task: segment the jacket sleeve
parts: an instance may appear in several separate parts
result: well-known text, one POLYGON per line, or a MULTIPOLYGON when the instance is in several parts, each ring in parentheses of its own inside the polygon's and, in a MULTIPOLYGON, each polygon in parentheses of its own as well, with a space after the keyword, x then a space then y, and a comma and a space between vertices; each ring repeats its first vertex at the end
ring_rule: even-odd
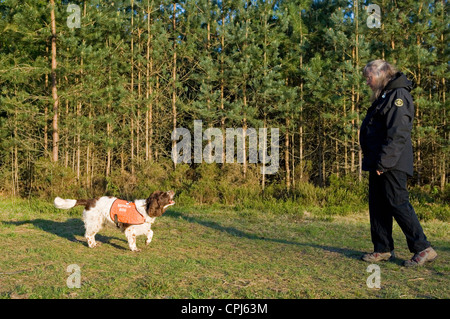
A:
POLYGON ((411 96, 402 92, 402 90, 398 90, 395 94, 394 98, 391 100, 391 104, 388 108, 386 114, 386 137, 382 145, 379 159, 377 165, 377 170, 384 172, 395 167, 405 147, 406 142, 411 138, 411 134, 414 109, 411 96))

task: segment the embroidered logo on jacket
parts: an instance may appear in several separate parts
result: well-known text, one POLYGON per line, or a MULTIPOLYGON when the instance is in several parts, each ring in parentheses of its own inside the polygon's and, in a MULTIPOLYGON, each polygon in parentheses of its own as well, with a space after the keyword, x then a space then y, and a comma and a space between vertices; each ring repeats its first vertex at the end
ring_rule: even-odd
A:
POLYGON ((398 107, 404 106, 402 105, 404 104, 402 99, 399 98, 395 100, 394 104, 398 107))
POLYGON ((114 222, 118 222, 122 223, 136 225, 145 223, 145 217, 139 213, 136 207, 135 203, 124 200, 116 199, 110 209, 110 217, 114 222))

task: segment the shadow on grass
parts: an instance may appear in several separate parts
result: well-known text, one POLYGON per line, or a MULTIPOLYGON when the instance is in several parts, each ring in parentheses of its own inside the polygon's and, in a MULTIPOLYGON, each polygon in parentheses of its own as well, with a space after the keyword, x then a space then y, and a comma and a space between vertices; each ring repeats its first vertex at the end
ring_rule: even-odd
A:
POLYGON ((172 218, 178 218, 186 221, 192 223, 194 223, 220 231, 221 231, 233 236, 255 240, 268 241, 282 244, 297 245, 295 246, 318 248, 329 252, 333 252, 341 254, 346 257, 349 258, 360 260, 362 253, 361 251, 354 250, 343 248, 324 245, 311 243, 304 243, 283 239, 273 238, 269 238, 257 235, 240 230, 234 227, 223 226, 216 222, 212 221, 206 221, 193 217, 187 216, 182 213, 171 210, 166 212, 164 216, 172 218))
MULTIPOLYGON (((82 243, 86 246, 88 246, 86 241, 82 241, 78 240, 75 236, 84 236, 84 224, 82 220, 74 218, 61 222, 51 220, 39 219, 20 221, 2 221, 3 224, 6 224, 18 226, 30 224, 37 228, 49 233, 53 234, 66 239, 72 242, 77 242, 82 243)), ((127 242, 126 240, 97 234, 95 237, 98 242, 108 244, 116 248, 126 250, 126 248, 110 242, 111 239, 120 240, 127 242)))

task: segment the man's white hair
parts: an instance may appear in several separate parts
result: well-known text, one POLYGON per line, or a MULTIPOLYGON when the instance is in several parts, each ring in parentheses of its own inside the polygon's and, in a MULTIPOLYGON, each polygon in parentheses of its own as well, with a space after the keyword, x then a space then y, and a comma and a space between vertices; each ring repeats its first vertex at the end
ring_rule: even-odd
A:
POLYGON ((373 89, 373 93, 371 99, 373 101, 377 99, 389 81, 393 79, 395 75, 398 71, 396 67, 383 60, 377 59, 379 60, 374 60, 370 62, 364 67, 363 71, 363 75, 367 78, 371 76, 374 77, 376 85, 373 89))

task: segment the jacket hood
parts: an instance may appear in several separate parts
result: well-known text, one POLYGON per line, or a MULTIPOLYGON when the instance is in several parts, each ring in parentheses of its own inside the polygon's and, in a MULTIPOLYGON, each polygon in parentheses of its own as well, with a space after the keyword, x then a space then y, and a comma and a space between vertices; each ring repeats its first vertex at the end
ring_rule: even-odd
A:
POLYGON ((404 88, 410 91, 414 88, 414 83, 407 79, 407 78, 402 72, 398 72, 394 77, 386 86, 384 90, 390 90, 398 88, 404 88))

